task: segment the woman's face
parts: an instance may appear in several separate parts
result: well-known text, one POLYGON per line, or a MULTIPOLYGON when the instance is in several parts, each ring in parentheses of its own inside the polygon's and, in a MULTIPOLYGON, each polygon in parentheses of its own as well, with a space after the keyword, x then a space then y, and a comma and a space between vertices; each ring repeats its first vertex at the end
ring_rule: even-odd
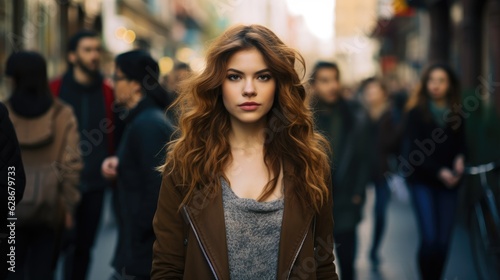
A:
POLYGON ((137 95, 140 94, 140 85, 136 81, 132 81, 127 79, 122 71, 117 67, 113 78, 114 80, 114 90, 116 98, 117 103, 121 104, 128 108, 133 108, 136 104, 137 95))
POLYGON ((449 79, 447 73, 442 69, 438 68, 431 71, 427 83, 427 88, 430 95, 430 98, 434 100, 440 100, 446 97, 447 92, 449 87, 449 79))
POLYGON ((387 99, 387 97, 382 87, 381 86, 378 82, 370 82, 366 87, 363 95, 367 105, 370 106, 375 106, 383 104, 387 99))
POLYGON ((222 85, 222 92, 223 102, 225 107, 229 113, 232 121, 236 121, 247 124, 265 121, 265 117, 272 107, 276 88, 276 82, 267 66, 261 53, 257 49, 253 48, 239 51, 233 54, 227 62, 226 77, 222 85))

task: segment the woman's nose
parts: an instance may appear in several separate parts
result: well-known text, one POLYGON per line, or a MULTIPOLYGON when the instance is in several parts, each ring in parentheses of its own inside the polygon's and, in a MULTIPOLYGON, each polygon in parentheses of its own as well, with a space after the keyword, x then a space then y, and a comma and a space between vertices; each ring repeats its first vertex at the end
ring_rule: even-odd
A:
POLYGON ((247 80, 245 83, 243 91, 243 95, 246 96, 251 96, 256 95, 255 88, 252 80, 247 80))

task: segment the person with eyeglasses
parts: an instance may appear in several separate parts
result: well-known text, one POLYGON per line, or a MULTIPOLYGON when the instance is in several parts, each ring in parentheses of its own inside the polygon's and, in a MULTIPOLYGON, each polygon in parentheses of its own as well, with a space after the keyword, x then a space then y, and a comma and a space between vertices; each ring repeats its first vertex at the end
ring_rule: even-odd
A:
POLYGON ((166 92, 159 83, 159 67, 156 61, 146 52, 139 50, 134 50, 120 55, 115 59, 116 69, 113 78, 115 85, 116 100, 122 106, 126 108, 124 119, 126 126, 116 157, 111 157, 105 160, 102 166, 102 174, 109 179, 117 179, 117 206, 119 218, 122 222, 119 226, 119 235, 113 263, 115 274, 112 279, 123 279, 127 276, 137 280, 149 279, 153 254, 152 249, 155 238, 152 223, 157 204, 162 177, 155 169, 165 161, 165 147, 174 132, 173 126, 165 113, 168 101, 166 92))

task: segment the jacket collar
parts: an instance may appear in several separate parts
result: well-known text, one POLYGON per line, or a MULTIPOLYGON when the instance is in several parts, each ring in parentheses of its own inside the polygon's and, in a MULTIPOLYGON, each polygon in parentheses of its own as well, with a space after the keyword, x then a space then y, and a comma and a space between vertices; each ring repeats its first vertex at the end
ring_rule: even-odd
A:
POLYGON ((72 89, 82 89, 78 92, 83 94, 92 92, 96 90, 99 90, 102 86, 103 81, 103 77, 101 73, 97 72, 95 74, 91 83, 89 84, 81 84, 75 80, 74 75, 74 70, 72 65, 64 75, 63 78, 63 82, 64 86, 68 86, 72 89))
POLYGON ((140 113, 151 108, 159 108, 153 100, 148 97, 143 97, 135 107, 129 110, 129 111, 125 110, 122 112, 123 116, 123 121, 127 123, 129 123, 133 121, 140 113))
MULTIPOLYGON (((191 222, 196 230, 200 241, 203 246, 209 260, 219 279, 230 279, 223 204, 221 191, 220 190, 212 194, 202 191, 195 192, 193 198, 186 208, 190 216, 191 222)), ((310 208, 304 208, 300 203, 294 190, 298 182, 294 179, 293 172, 291 165, 285 162, 284 167, 284 191, 285 201, 280 239, 277 278, 282 280, 287 278, 312 221, 315 212, 310 208)))

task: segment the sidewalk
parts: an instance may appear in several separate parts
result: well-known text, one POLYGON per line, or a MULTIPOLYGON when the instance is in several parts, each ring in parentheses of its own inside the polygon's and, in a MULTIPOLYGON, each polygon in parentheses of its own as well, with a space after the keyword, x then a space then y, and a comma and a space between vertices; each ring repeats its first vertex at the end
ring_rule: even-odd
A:
MULTIPOLYGON (((372 188, 368 188, 367 193, 367 200, 364 211, 364 218, 358 229, 359 243, 357 262, 358 280, 418 280, 418 270, 416 257, 418 248, 418 232, 415 217, 411 206, 410 201, 401 201, 394 197, 392 199, 388 209, 388 217, 386 233, 382 242, 380 254, 382 262, 378 274, 373 271, 368 257, 371 244, 371 239, 373 223, 373 213, 374 193, 372 188)), ((473 280, 477 279, 473 264, 468 233, 464 227, 459 222, 455 227, 452 239, 452 243, 445 275, 442 280, 473 280)))

